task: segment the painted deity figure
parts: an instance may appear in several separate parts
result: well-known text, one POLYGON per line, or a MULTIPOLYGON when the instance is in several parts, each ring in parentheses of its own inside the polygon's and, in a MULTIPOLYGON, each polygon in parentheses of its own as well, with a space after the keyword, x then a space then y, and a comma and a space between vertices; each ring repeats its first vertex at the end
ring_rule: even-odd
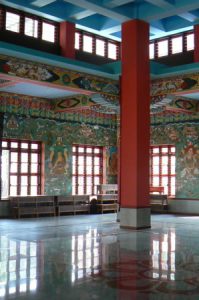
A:
POLYGON ((61 137, 57 137, 57 139, 55 143, 50 149, 50 161, 49 166, 51 170, 51 174, 65 174, 67 173, 68 165, 68 153, 66 148, 65 145, 64 145, 61 137))
POLYGON ((187 147, 182 151, 182 159, 183 169, 181 172, 181 176, 182 178, 187 177, 194 177, 199 174, 198 163, 199 165, 199 157, 197 151, 197 150, 192 143, 189 143, 187 147))

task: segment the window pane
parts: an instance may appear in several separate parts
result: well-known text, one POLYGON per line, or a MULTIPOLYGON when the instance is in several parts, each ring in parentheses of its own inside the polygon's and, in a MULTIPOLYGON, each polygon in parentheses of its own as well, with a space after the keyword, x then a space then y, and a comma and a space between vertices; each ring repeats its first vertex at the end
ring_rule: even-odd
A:
POLYGON ((78 194, 80 195, 84 194, 84 190, 83 186, 78 186, 78 194))
POLYGON ((39 144, 36 144, 32 143, 31 145, 31 149, 35 149, 35 150, 39 148, 38 145, 39 144))
POLYGON ((38 36, 38 21, 31 18, 25 17, 25 29, 24 31, 25 35, 30 36, 37 38, 38 36))
POLYGON ((31 186, 30 193, 32 195, 37 195, 37 186, 31 186))
POLYGON ((84 163, 84 157, 83 156, 79 156, 78 159, 78 165, 83 165, 84 163))
POLYGON ((86 164, 88 165, 92 165, 92 158, 91 157, 87 157, 86 160, 86 164))
POLYGON ((87 185, 91 185, 92 183, 92 176, 91 178, 90 176, 86 178, 86 183, 87 185))
POLYGON ((17 176, 12 175, 11 177, 10 175, 10 184, 15 186, 16 184, 17 186, 17 176))
POLYGON ((87 148, 86 151, 86 153, 92 153, 92 148, 87 148))
POLYGON ((105 56, 105 41, 98 39, 96 39, 96 54, 101 56, 105 56))
POLYGON ((150 59, 154 59, 155 55, 155 51, 154 53, 155 50, 154 43, 151 43, 149 46, 149 57, 150 59))
POLYGON ((48 41, 51 42, 55 42, 55 26, 51 24, 43 22, 42 25, 42 40, 48 41))
POLYGON ((173 54, 182 52, 183 51, 182 36, 178 37, 172 38, 171 43, 172 41, 172 52, 173 54))
POLYGON ((159 173, 159 166, 153 166, 153 173, 154 175, 158 175, 159 173))
POLYGON ((153 157, 153 165, 156 166, 156 165, 159 166, 159 157, 153 157))
POLYGON ((90 175, 91 173, 92 175, 92 167, 88 166, 86 166, 86 173, 90 175))
POLYGON ((6 12, 6 26, 5 24, 6 30, 8 30, 19 33, 20 25, 20 16, 17 14, 12 13, 8 12, 6 12))
POLYGON ((18 162, 18 153, 15 152, 11 152, 11 162, 18 162))
POLYGON ((171 166, 171 175, 175 175, 175 166, 171 166))
POLYGON ((21 173, 27 173, 28 171, 28 163, 22 163, 21 166, 21 173))
POLYGON ((163 40, 165 41, 159 41, 158 44, 158 57, 167 56, 168 54, 168 40, 163 40))
POLYGON ((166 147, 164 147, 161 149, 162 153, 168 153, 168 148, 166 147))
POLYGON ((28 153, 21 153, 21 162, 26 162, 27 164, 28 160, 28 153))
POLYGON ((86 189, 86 194, 91 195, 92 193, 92 187, 91 186, 87 186, 86 189))
POLYGON ((31 173, 38 173, 38 164, 32 163, 31 166, 31 173))
POLYGON ((94 149, 94 153, 100 153, 100 149, 96 148, 94 149))
POLYGON ((95 166, 94 169, 94 174, 99 174, 100 170, 99 166, 95 166))
POLYGON ((78 166, 78 174, 83 175, 84 173, 84 166, 78 166))
POLYGON ((10 172, 12 173, 16 173, 18 170, 18 164, 16 163, 11 163, 10 168, 10 172))
POLYGON ((28 177, 26 176, 21 176, 21 185, 28 185, 28 177))
POLYGON ((26 196, 28 193, 27 186, 21 186, 21 190, 20 194, 26 196))
POLYGON ((93 38, 91 36, 83 35, 83 51, 85 51, 91 53, 92 53, 92 44, 93 38))
POLYGON ((11 148, 18 148, 18 143, 16 142, 11 142, 11 148))
POLYGON ((2 142, 2 147, 7 147, 7 142, 3 141, 2 142))
POLYGON ((168 166, 162 166, 162 174, 166 175, 167 173, 168 175, 168 166))
POLYGON ((162 165, 168 165, 168 156, 162 156, 162 165))
POLYGON ((168 177, 162 177, 162 184, 165 188, 168 184, 168 177))
POLYGON ((31 156, 31 163, 38 163, 38 154, 32 153, 31 156))
POLYGON ((94 160, 94 165, 100 165, 100 158, 99 157, 95 157, 94 160))
POLYGON ((96 185, 100 184, 100 178, 95 176, 94 179, 94 184, 96 185))
POLYGON ((11 186, 10 189, 10 196, 16 196, 17 194, 17 187, 15 186, 11 186))
POLYGON ((117 58, 117 45, 112 43, 108 43, 108 58, 110 58, 116 60, 117 58))
POLYGON ((187 42, 187 51, 194 50, 194 34, 192 33, 193 34, 189 34, 186 36, 187 42))
POLYGON ((83 185, 84 183, 84 177, 83 176, 79 176, 78 179, 78 185, 83 185))
POLYGON ((80 49, 80 33, 76 32, 75 35, 75 49, 80 49))
POLYGON ((153 152, 154 154, 159 153, 159 148, 153 148, 153 152))
POLYGON ((159 186, 159 177, 154 176, 153 179, 153 186, 159 186))
POLYGON ((78 152, 83 153, 84 152, 84 148, 80 147, 78 148, 78 152))
POLYGON ((24 149, 28 149, 28 143, 21 143, 21 148, 24 149))
POLYGON ((31 185, 37 185, 38 183, 38 177, 36 176, 31 176, 31 185))

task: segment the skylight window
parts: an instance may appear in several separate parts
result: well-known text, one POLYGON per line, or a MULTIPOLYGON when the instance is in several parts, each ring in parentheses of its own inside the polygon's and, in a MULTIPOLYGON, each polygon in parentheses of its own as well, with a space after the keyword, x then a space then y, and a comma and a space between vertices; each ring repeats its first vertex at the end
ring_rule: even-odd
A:
POLYGON ((162 40, 164 41, 159 41, 158 44, 158 57, 167 56, 168 54, 168 40, 162 40))
POLYGON ((98 39, 96 39, 96 54, 101 56, 105 56, 105 41, 98 39))
POLYGON ((92 37, 87 35, 83 35, 83 51, 85 51, 91 53, 92 53, 92 43, 93 39, 92 37))
POLYGON ((108 58, 110 58, 116 60, 117 58, 117 45, 112 43, 108 43, 108 58))
POLYGON ((20 16, 17 14, 12 13, 10 12, 6 12, 6 22, 5 26, 6 30, 12 31, 18 33, 19 33, 20 29, 20 16))

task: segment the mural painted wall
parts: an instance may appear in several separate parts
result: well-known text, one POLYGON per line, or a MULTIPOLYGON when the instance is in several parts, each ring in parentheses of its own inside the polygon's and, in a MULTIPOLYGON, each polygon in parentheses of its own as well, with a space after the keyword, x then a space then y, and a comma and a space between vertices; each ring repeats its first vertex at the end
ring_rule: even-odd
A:
MULTIPOLYGON (((176 146, 176 198, 188 198, 199 199, 199 121, 191 120, 191 116, 189 116, 190 121, 182 122, 174 122, 174 120, 169 122, 165 122, 166 118, 162 117, 163 122, 158 124, 153 124, 151 127, 151 145, 166 144, 172 144, 176 146)), ((160 121, 160 119, 157 120, 160 121)))
MULTIPOLYGON (((84 123, 60 121, 26 116, 26 117, 16 114, 5 113, 4 118, 3 138, 14 138, 43 141, 45 148, 45 194, 52 195, 70 194, 72 191, 72 143, 80 144, 84 144, 104 146, 108 149, 111 147, 116 145, 117 141, 117 132, 115 128, 100 125, 96 126, 84 123)), ((108 183, 113 181, 112 175, 108 173, 107 180, 108 183)))

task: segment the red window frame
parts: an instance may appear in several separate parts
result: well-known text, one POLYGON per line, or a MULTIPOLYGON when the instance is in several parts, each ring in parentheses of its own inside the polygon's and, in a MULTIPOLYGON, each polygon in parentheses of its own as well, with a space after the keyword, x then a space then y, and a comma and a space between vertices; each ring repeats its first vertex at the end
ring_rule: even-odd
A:
POLYGON ((175 167, 175 165, 176 164, 172 165, 172 157, 175 157, 175 146, 173 145, 155 145, 150 147, 150 186, 153 187, 161 186, 167 187, 164 189, 164 193, 169 195, 167 196, 175 196, 175 194, 172 190, 172 186, 176 186, 174 184, 172 185, 173 178, 176 178, 176 175, 174 171, 175 167), (164 172, 164 168, 163 159, 164 157, 168 157, 167 172, 164 172), (159 158, 159 164, 155 165, 153 162, 154 158, 159 158), (154 182, 155 177, 159 177, 159 185, 156 185, 154 182), (164 185, 164 179, 168 177, 168 182, 167 186, 164 185))
POLYGON ((102 184, 103 180, 103 147, 99 146, 81 145, 73 145, 72 150, 73 160, 72 165, 73 163, 73 172, 72 179, 73 183, 72 186, 73 194, 77 195, 86 194, 91 194, 91 195, 96 194, 96 185, 101 184, 102 184), (91 158, 91 164, 88 166, 91 166, 90 170, 88 173, 87 164, 87 158, 91 158), (99 164, 95 164, 95 158, 98 158, 99 164), (95 172, 95 165, 99 171, 100 172, 95 172), (90 186, 88 183, 88 177, 90 180, 90 186), (82 184, 81 185, 79 184, 80 180, 82 180, 82 184), (82 163, 80 163, 80 158, 81 156, 82 163), (89 193, 88 192, 89 188, 90 189, 89 193), (79 191, 82 190, 81 192, 79 191))
POLYGON ((27 195, 31 195, 31 186, 36 186, 33 184, 31 185, 31 178, 34 176, 38 177, 37 178, 37 195, 41 195, 41 170, 42 146, 41 142, 35 141, 20 140, 14 139, 2 139, 2 150, 8 150, 9 152, 9 195, 11 195, 11 188, 12 184, 11 180, 11 176, 16 176, 16 185, 12 185, 17 187, 17 195, 21 195, 21 182, 22 176, 26 176, 27 178, 27 195), (28 168, 27 172, 23 172, 21 171, 22 161, 22 153, 24 153, 28 154, 27 168, 28 168), (31 154, 37 154, 37 171, 35 172, 31 172, 31 154), (12 163, 11 158, 11 154, 16 152, 17 156, 17 171, 11 171, 11 165, 12 163), (18 148, 12 147, 12 143, 18 143, 18 148), (23 143, 27 144, 27 148, 23 148, 22 145, 23 143), (37 145, 37 149, 33 149, 31 145, 37 145), (3 144, 7 143, 7 145, 3 144))

